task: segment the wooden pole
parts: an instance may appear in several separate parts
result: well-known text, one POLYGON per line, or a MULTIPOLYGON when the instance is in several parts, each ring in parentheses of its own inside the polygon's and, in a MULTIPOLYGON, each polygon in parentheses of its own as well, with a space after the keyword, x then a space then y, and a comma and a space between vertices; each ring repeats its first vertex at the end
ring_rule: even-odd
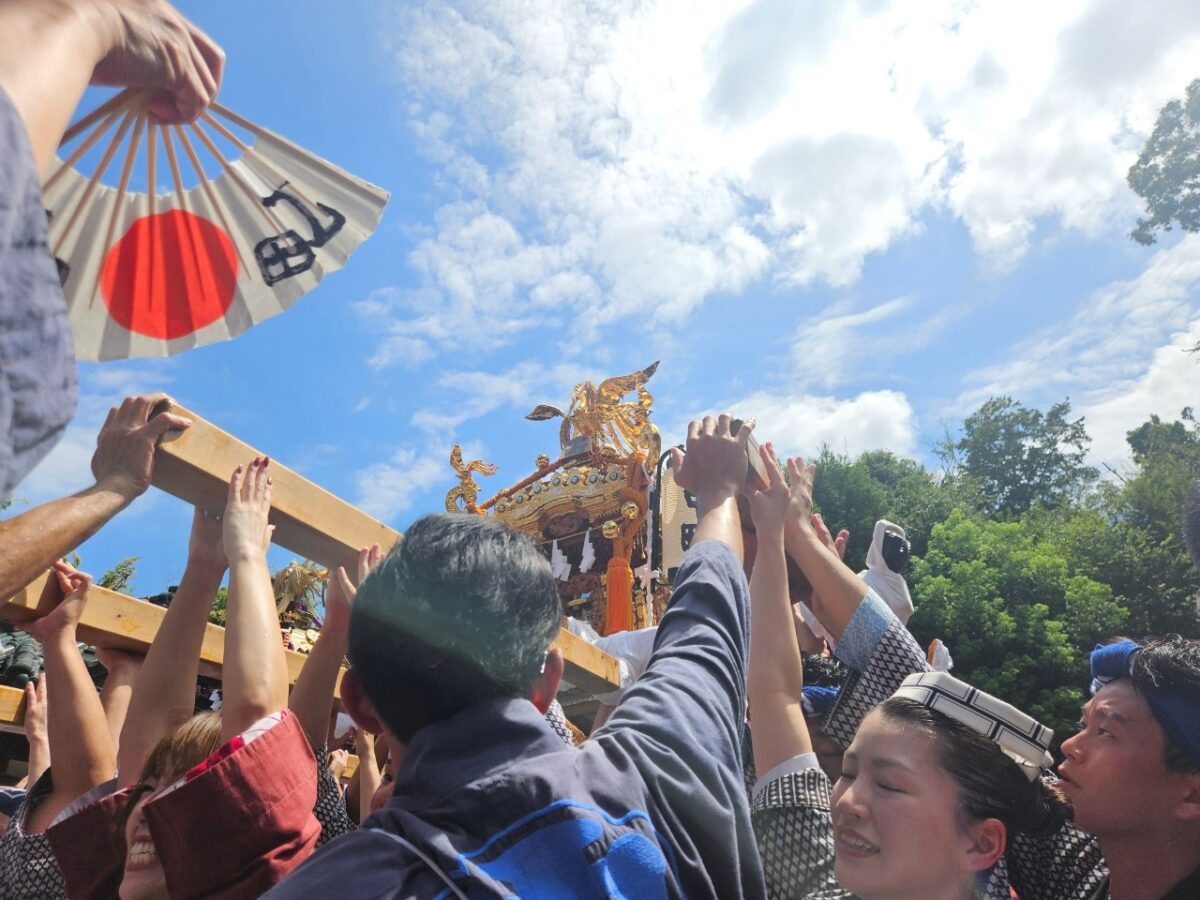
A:
POLYGON ((25 711, 25 698, 24 691, 13 687, 0 685, 0 732, 23 733, 23 722, 25 711))
MULTIPOLYGON (((145 654, 162 624, 167 610, 154 604, 118 593, 92 584, 77 632, 79 640, 95 646, 145 654)), ((29 584, 0 609, 0 618, 17 623, 33 620, 49 612, 59 601, 59 586, 51 573, 29 584)), ((220 679, 221 675, 225 629, 209 622, 206 627, 200 654, 200 674, 220 679)), ((294 683, 307 658, 305 654, 285 649, 290 685, 294 683)), ((340 697, 340 673, 334 695, 340 697)))
MULTIPOLYGON (((274 542, 331 570, 343 565, 350 572, 356 571, 359 549, 377 543, 386 551, 400 540, 402 535, 272 459, 271 469, 273 477, 271 523, 275 525, 274 542)), ((215 515, 222 514, 228 490, 228 480, 235 467, 265 454, 230 435, 189 410, 174 403, 169 411, 192 420, 192 426, 181 432, 167 432, 156 455, 153 484, 157 487, 215 515)), ((553 645, 562 650, 566 664, 565 680, 593 694, 613 690, 620 685, 618 661, 563 628, 553 645)))

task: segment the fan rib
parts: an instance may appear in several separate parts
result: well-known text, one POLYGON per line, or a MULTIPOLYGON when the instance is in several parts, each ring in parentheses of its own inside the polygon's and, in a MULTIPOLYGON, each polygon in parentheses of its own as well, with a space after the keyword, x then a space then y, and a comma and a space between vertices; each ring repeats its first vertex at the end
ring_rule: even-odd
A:
POLYGON ((147 142, 147 171, 148 187, 147 194, 149 215, 153 216, 156 212, 157 184, 156 157, 157 147, 156 128, 152 123, 147 126, 146 132, 147 142))
POLYGON ((63 174, 71 170, 79 160, 111 127, 121 113, 119 108, 109 113, 78 147, 71 154, 49 177, 43 185, 43 193, 49 192, 63 174))
POLYGON ((286 231, 286 226, 266 207, 262 204, 261 199, 245 179, 224 157, 208 135, 194 123, 190 127, 202 141, 206 148, 220 163, 225 170, 250 201, 250 205, 263 215, 269 227, 281 232, 286 231))
POLYGON ((120 143, 137 117, 133 113, 126 111, 123 121, 108 146, 98 167, 91 177, 80 199, 73 210, 66 225, 56 241, 51 254, 57 257, 61 255, 61 250, 64 243, 78 221, 82 213, 109 165, 120 143))
POLYGON ((251 148, 206 111, 201 117, 220 134, 240 149, 243 154, 243 161, 259 175, 268 185, 278 189, 287 184, 292 192, 313 209, 317 208, 316 202, 282 172, 263 159, 251 155, 251 148))
POLYGON ((246 262, 240 242, 234 239, 235 233, 229 224, 225 209, 219 200, 210 180, 201 165, 195 151, 186 133, 179 125, 173 126, 176 135, 180 141, 199 179, 203 190, 219 219, 223 228, 233 241, 241 266, 241 270, 249 279, 251 270, 246 262))
MULTIPOLYGON (((118 222, 124 217, 124 205, 129 181, 139 145, 146 122, 145 113, 138 113, 128 145, 116 195, 102 247, 107 254, 111 246, 118 222)), ((89 299, 89 308, 95 301, 96 295, 100 293, 104 266, 97 271, 95 284, 89 299)))
POLYGON ((129 88, 118 93, 67 129, 59 143, 59 147, 64 146, 80 134, 89 128, 92 124, 106 115, 115 114, 132 102, 135 97, 135 92, 129 88))

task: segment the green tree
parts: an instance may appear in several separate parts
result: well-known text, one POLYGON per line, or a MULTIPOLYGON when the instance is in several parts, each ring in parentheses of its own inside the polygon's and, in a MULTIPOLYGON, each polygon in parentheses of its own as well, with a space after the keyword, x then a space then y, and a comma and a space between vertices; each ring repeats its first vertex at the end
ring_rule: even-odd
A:
POLYGON ((97 582, 99 586, 115 591, 125 593, 132 593, 134 589, 132 580, 136 572, 136 564, 141 557, 135 556, 123 559, 103 574, 97 582))
POLYGON ((847 563, 857 569, 864 568, 876 520, 885 518, 904 527, 914 556, 924 556, 933 526, 945 519, 956 506, 973 506, 977 495, 970 481, 952 476, 940 478, 916 461, 898 456, 888 451, 871 451, 852 459, 823 447, 816 461, 818 469, 814 487, 814 504, 832 528, 847 528, 851 534, 846 555, 847 563))
POLYGON ((228 592, 226 587, 222 586, 217 591, 212 608, 209 615, 209 621, 214 624, 224 627, 227 621, 228 592))
POLYGON ((1148 216, 1139 219, 1130 236, 1140 244, 1149 245, 1156 243, 1156 233, 1171 231, 1174 224, 1188 232, 1200 231, 1200 78, 1188 84, 1184 100, 1172 99, 1161 110, 1153 130, 1137 160, 1127 173, 1127 181, 1131 189, 1145 202, 1148 216))
POLYGON ((1020 522, 984 521, 958 509, 933 529, 925 558, 915 560, 910 579, 916 610, 908 626, 924 645, 936 637, 945 641, 955 661, 955 675, 1020 707, 1055 729, 1060 738, 1071 732, 1087 682, 1087 655, 1099 635, 1115 634, 1124 624, 1127 611, 1115 601, 1109 587, 1085 576, 1073 575, 1061 551, 1020 522))
POLYGON ((949 437, 939 450, 950 471, 973 481, 979 491, 980 510, 992 516, 1007 519, 1016 518, 1037 505, 1055 506, 1078 498, 1086 487, 1096 479, 1097 471, 1084 463, 1090 441, 1082 417, 1070 420, 1070 400, 1059 401, 1044 412, 1027 408, 1011 397, 997 397, 988 400, 964 421, 961 437, 956 441, 949 437))
POLYGON ((1193 598, 1199 579, 1182 535, 1181 509, 1189 488, 1200 478, 1200 431, 1190 409, 1185 409, 1177 421, 1165 422, 1155 415, 1126 435, 1136 469, 1119 481, 1099 490, 1096 508, 1075 510, 1057 520, 1041 525, 1042 532, 1058 544, 1076 572, 1110 585, 1117 600, 1129 609, 1128 631, 1133 637, 1175 632, 1194 637, 1200 636, 1193 598))

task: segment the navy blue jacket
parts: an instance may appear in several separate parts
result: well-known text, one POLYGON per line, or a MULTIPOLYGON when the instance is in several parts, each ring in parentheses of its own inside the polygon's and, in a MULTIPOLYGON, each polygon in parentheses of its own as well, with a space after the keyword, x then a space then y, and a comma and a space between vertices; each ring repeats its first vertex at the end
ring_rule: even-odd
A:
POLYGON ((748 643, 748 588, 739 562, 723 543, 708 541, 693 545, 679 572, 672 605, 661 621, 650 666, 604 726, 579 749, 566 748, 528 699, 484 702, 416 733, 399 768, 393 800, 356 831, 326 845, 268 894, 271 898, 492 897, 658 900, 669 898, 759 898, 766 893, 751 826, 740 758, 745 706, 744 685, 748 643), (433 867, 455 882, 456 895, 433 867))

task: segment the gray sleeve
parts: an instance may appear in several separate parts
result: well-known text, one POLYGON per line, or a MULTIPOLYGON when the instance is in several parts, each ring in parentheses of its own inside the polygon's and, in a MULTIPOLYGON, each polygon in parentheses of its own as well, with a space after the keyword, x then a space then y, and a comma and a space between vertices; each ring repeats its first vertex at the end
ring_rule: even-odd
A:
MULTIPOLYGON (((929 670, 925 656, 907 628, 885 606, 887 617, 873 644, 866 650, 859 649, 856 661, 867 660, 862 668, 851 673, 823 725, 823 731, 845 747, 851 742, 863 718, 876 706, 890 697, 908 675, 929 670)), ((884 605, 872 592, 864 599, 860 613, 866 607, 873 618, 878 611, 874 604, 884 605)), ((847 643, 845 635, 836 653, 840 658, 847 643)))
POLYGON ((839 900, 852 896, 837 885, 834 873, 834 845, 830 807, 830 782, 819 768, 806 768, 774 779, 757 791, 751 809, 753 827, 763 865, 768 897, 772 900, 789 900, 793 898, 810 898, 814 900, 839 900))
MULTIPOLYGON (((1034 836, 1019 834, 1012 835, 1006 854, 1010 881, 1023 900, 1091 900, 1107 879, 1108 871, 1096 838, 1067 821, 1058 831, 1046 835, 1034 836)), ((1053 783, 1054 775, 1046 775, 1046 779, 1053 783)))
POLYGON ((47 244, 47 225, 38 172, 24 123, 7 95, 0 89, 0 501, 10 496, 14 488, 60 439, 74 413, 77 400, 77 377, 66 303, 61 290, 58 269, 47 244))

